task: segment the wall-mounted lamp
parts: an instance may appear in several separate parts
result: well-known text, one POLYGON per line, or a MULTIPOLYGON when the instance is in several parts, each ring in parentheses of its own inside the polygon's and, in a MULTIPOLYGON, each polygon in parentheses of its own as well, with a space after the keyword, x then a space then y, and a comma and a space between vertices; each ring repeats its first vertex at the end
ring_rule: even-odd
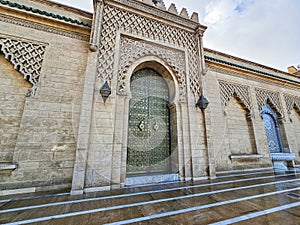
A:
POLYGON ((103 99, 104 103, 105 103, 107 99, 110 95, 111 93, 111 87, 109 86, 107 81, 106 80, 104 84, 100 89, 100 93, 103 99))
POLYGON ((207 99, 205 98, 203 94, 202 93, 199 99, 196 104, 196 107, 198 107, 203 111, 206 109, 209 103, 207 99))

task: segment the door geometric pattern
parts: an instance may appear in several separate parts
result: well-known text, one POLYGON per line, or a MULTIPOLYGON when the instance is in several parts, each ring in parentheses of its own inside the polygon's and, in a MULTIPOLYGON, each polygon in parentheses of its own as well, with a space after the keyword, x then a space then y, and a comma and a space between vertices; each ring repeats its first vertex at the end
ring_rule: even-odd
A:
POLYGON ((169 94, 168 87, 163 77, 155 71, 151 69, 143 69, 136 72, 131 78, 131 89, 132 97, 130 101, 129 116, 128 142, 127 161, 127 173, 130 174, 149 173, 168 172, 170 169, 170 129, 168 101, 169 94))

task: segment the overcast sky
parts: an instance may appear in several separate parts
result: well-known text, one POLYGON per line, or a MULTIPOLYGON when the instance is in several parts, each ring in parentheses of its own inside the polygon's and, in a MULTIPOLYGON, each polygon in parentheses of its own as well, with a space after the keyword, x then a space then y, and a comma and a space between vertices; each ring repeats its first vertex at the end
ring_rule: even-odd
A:
MULTIPOLYGON (((210 48, 219 51, 279 69, 285 71, 287 67, 291 65, 296 66, 300 64, 300 0, 184 0, 164 0, 167 9, 171 3, 175 3, 179 12, 183 7, 187 8, 190 16, 194 10, 199 13, 200 21, 201 24, 208 26, 204 40, 204 47, 210 48)), ((88 11, 92 12, 92 0, 55 0, 55 1, 88 11)))

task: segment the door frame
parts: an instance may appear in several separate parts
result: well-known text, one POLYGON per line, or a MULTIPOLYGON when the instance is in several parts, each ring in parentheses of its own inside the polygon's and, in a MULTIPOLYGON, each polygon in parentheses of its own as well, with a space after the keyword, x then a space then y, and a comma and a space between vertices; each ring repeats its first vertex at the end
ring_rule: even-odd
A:
MULTIPOLYGON (((170 160, 171 152, 171 141, 172 143, 171 134, 170 114, 169 101, 169 89, 167 83, 165 79, 162 75, 152 68, 147 67, 137 70, 131 77, 130 88, 131 92, 134 92, 133 86, 132 84, 134 76, 138 76, 137 80, 139 83, 139 78, 147 78, 154 76, 160 78, 154 86, 150 86, 151 80, 140 81, 144 84, 139 84, 139 89, 141 86, 143 90, 142 92, 147 94, 142 98, 147 100, 147 109, 145 113, 141 118, 139 114, 133 114, 133 119, 137 116, 140 117, 138 121, 134 120, 136 119, 131 120, 129 115, 129 125, 132 123, 130 122, 136 123, 134 130, 140 134, 145 134, 144 130, 139 129, 137 128, 141 126, 137 123, 141 123, 141 119, 144 118, 142 122, 146 121, 150 122, 149 124, 147 123, 143 124, 143 128, 149 126, 146 132, 147 133, 154 126, 155 122, 150 126, 151 120, 152 116, 150 112, 156 108, 151 107, 150 101, 151 97, 158 97, 156 96, 152 96, 153 92, 148 91, 153 90, 154 92, 155 87, 160 86, 161 90, 157 89, 158 91, 162 91, 165 93, 163 97, 161 96, 157 96, 164 100, 158 100, 164 102, 164 107, 161 108, 164 118, 168 121, 165 121, 168 125, 165 130, 166 130, 166 136, 162 136, 160 132, 155 134, 160 134, 152 141, 156 142, 157 138, 164 137, 159 141, 163 141, 166 137, 168 140, 163 151, 163 153, 167 157, 163 159, 163 165, 159 170, 154 168, 160 165, 146 163, 147 160, 144 161, 145 165, 145 169, 141 169, 140 170, 138 166, 135 171, 127 171, 127 176, 136 176, 158 174, 167 174, 171 172, 172 160, 170 160), (149 81, 149 86, 147 86, 148 81, 149 81)), ((131 112, 132 109, 137 109, 133 106, 135 101, 136 102, 142 101, 140 100, 138 95, 135 99, 132 98, 129 103, 129 111, 131 112)), ((130 168, 128 159, 129 155, 138 149, 135 148, 130 151, 130 146, 128 146, 127 153, 127 170, 131 169, 130 168)), ((153 146, 154 142, 147 144, 150 151, 158 151, 154 148, 161 146, 160 144, 157 146, 153 146)), ((128 143, 129 143, 138 137, 134 136, 128 135, 128 143)), ((151 160, 152 153, 148 156, 148 160, 151 160)), ((128 128, 128 132, 130 135, 130 126, 128 128)), ((149 142, 148 137, 145 141, 149 142)), ((132 162, 136 161, 133 158, 132 162)), ((145 149, 141 150, 144 151, 145 149)))
MULTIPOLYGON (((180 157, 183 153, 183 147, 181 139, 183 135, 181 129, 182 123, 180 119, 181 115, 179 96, 179 83, 176 74, 172 69, 170 65, 162 59, 156 56, 152 55, 143 57, 142 57, 132 63, 128 70, 125 80, 126 87, 130 87, 131 76, 137 71, 143 68, 151 68, 158 72, 166 81, 169 89, 169 100, 170 104, 169 106, 170 112, 171 138, 172 141, 171 146, 171 172, 179 173, 180 177, 184 177, 184 172, 179 168, 183 168, 184 164, 180 157), (172 137, 176 135, 176 139, 172 137)), ((129 102, 132 97, 130 89, 126 90, 126 95, 117 95, 116 98, 117 105, 116 106, 114 137, 112 165, 112 175, 111 177, 112 187, 119 187, 125 186, 126 178, 127 147, 128 143, 129 110, 129 102)))
MULTIPOLYGON (((262 117, 264 114, 270 116, 273 121, 275 125, 275 129, 274 132, 275 132, 279 147, 279 152, 282 152, 283 150, 283 144, 280 130, 278 118, 277 114, 276 114, 268 103, 266 103, 262 108, 261 113, 262 117)), ((270 148, 269 147, 269 142, 267 132, 265 127, 265 129, 265 130, 267 138, 268 143, 269 153, 272 153, 270 148)), ((263 117, 263 119, 264 125, 265 126, 265 122, 263 117)))

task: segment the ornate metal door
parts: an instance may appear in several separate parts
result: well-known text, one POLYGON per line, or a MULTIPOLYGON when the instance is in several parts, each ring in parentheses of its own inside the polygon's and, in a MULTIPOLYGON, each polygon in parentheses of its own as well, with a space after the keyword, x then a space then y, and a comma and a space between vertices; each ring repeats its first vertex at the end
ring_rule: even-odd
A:
POLYGON ((127 164, 127 173, 130 174, 155 173, 161 173, 170 171, 170 118, 170 114, 168 106, 169 94, 168 87, 163 77, 155 71, 151 69, 141 69, 134 74, 131 79, 131 87, 132 99, 130 100, 129 119, 128 141, 127 164))
POLYGON ((264 124, 266 131, 268 143, 268 146, 271 153, 281 152, 282 147, 281 140, 280 132, 277 119, 277 115, 274 112, 269 105, 265 105, 262 110, 262 115, 264 122, 264 124))

